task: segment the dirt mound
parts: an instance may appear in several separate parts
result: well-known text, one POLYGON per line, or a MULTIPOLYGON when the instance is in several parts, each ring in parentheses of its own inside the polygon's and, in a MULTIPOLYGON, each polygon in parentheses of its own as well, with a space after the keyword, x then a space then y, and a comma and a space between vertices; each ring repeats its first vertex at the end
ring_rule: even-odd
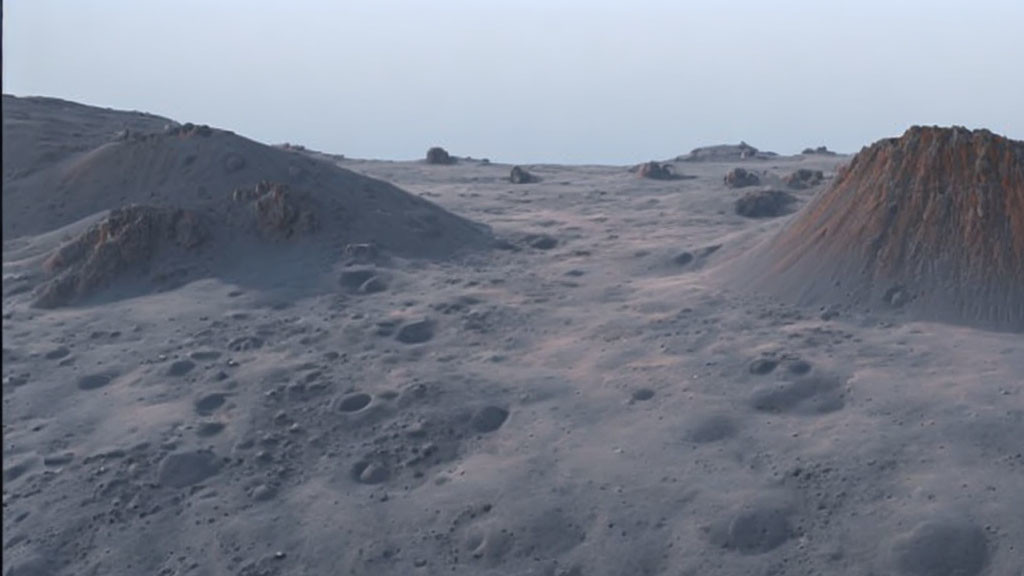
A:
POLYGON ((8 134, 8 97, 4 97, 5 149, 41 146, 32 135, 35 131, 70 140, 80 127, 96 145, 88 149, 64 148, 47 164, 47 153, 22 154, 17 160, 30 169, 5 172, 3 202, 3 240, 29 239, 71 226, 71 242, 57 250, 37 302, 41 305, 58 305, 94 291, 127 269, 152 263, 153 270, 167 270, 172 263, 152 260, 165 246, 202 251, 201 266, 183 262, 182 267, 193 270, 193 277, 222 274, 229 269, 269 280, 281 271, 282 262, 293 265, 296 274, 312 274, 311 267, 323 268, 343 258, 341 248, 349 244, 370 244, 387 254, 410 258, 446 258, 462 251, 491 245, 490 231, 388 183, 348 171, 330 161, 299 152, 263 145, 232 133, 203 125, 164 123, 155 131, 145 122, 122 124, 120 130, 108 131, 117 121, 91 119, 90 110, 103 119, 113 113, 78 105, 26 105, 14 98, 16 120, 36 127, 32 130, 15 130, 8 134), (196 222, 195 233, 203 232, 201 245, 177 241, 181 221, 196 222), (268 266, 268 251, 282 259, 274 273, 257 273, 268 266), (86 222, 103 216, 101 223, 78 235, 86 222))
POLYGON ((1024 144, 986 131, 961 128, 912 127, 901 138, 885 139, 862 150, 837 176, 828 190, 819 196, 783 230, 739 266, 750 282, 752 273, 758 285, 808 304, 843 304, 873 308, 902 308, 908 317, 968 324, 1015 331, 1024 330, 1024 144))
POLYGON ((34 306, 50 308, 69 304, 102 288, 124 274, 145 269, 147 264, 161 251, 171 249, 189 251, 197 248, 209 238, 209 227, 195 212, 148 206, 131 206, 114 210, 104 219, 73 240, 61 246, 44 261, 44 270, 53 277, 37 289, 34 306))

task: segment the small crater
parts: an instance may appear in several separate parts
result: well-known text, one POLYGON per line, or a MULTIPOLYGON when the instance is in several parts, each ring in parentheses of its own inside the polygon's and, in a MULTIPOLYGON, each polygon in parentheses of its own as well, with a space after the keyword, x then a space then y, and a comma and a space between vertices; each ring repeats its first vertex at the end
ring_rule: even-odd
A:
POLYGON ((712 540, 719 545, 746 554, 761 554, 777 548, 792 536, 792 528, 786 509, 764 504, 754 504, 737 511, 718 532, 712 540))
POLYGON ((753 361, 749 366, 749 373, 757 375, 766 375, 774 371, 778 365, 778 362, 771 359, 763 358, 753 361))
POLYGON ((976 576, 984 570, 988 562, 989 553, 987 539, 984 532, 981 528, 963 520, 950 519, 946 520, 933 520, 920 523, 908 533, 899 536, 894 540, 893 549, 894 562, 900 573, 909 576, 976 576))
POLYGON ((194 351, 188 356, 195 361, 215 361, 221 357, 221 352, 214 350, 202 350, 198 351, 194 351))
POLYGON ((638 388, 632 392, 631 397, 632 401, 646 401, 652 399, 656 393, 652 389, 648 388, 638 388))
POLYGON ((723 440, 734 436, 736 432, 736 426, 732 419, 724 415, 718 414, 713 414, 700 419, 687 431, 687 438, 691 441, 697 443, 708 443, 723 440))
POLYGON ((797 360, 789 363, 786 368, 789 373, 802 376, 807 374, 811 371, 812 367, 810 363, 802 360, 797 360))
POLYGON ((370 485, 383 483, 390 478, 390 472, 387 467, 379 463, 367 461, 360 461, 355 464, 351 470, 353 479, 360 483, 370 485))
POLYGON ((195 408, 198 413, 205 415, 211 414, 224 405, 227 396, 223 393, 215 392, 204 395, 195 401, 195 408))
POLYGON ((183 376, 192 370, 196 364, 190 360, 184 359, 173 362, 168 368, 167 375, 174 377, 178 377, 183 376))
POLYGON ((692 253, 688 251, 684 251, 673 258, 673 262, 677 265, 681 266, 685 266, 691 263, 696 258, 692 253))
POLYGON ((244 336, 231 341, 228 346, 231 351, 238 352, 256 350, 262 348, 264 344, 264 342, 261 338, 253 336, 244 336))
POLYGON ((61 346, 49 351, 45 354, 45 358, 51 360, 55 360, 64 358, 70 355, 70 351, 67 347, 61 346))
POLYGON ((425 319, 403 325, 397 332, 396 339, 400 342, 408 344, 416 344, 428 342, 434 337, 435 331, 435 323, 431 320, 425 319))
POLYGON ((508 410, 497 406, 487 406, 481 409, 474 414, 471 421, 471 425, 474 430, 480 433, 488 433, 496 431, 502 426, 509 416, 508 410))
POLYGON ((170 454, 161 461, 158 472, 158 480, 161 485, 173 488, 185 488, 199 483, 217 474, 220 469, 220 464, 213 452, 206 450, 198 450, 170 454))
POLYGON ((77 381, 77 387, 81 390, 95 390, 106 386, 112 382, 116 375, 108 372, 96 373, 82 376, 77 381))
POLYGON ((221 433, 225 428, 225 423, 218 421, 206 421, 199 424, 196 429, 196 433, 199 437, 206 438, 215 436, 221 433))
POLYGON ((765 387, 755 391, 752 402, 753 407, 758 411, 776 413, 792 413, 808 415, 824 414, 840 410, 845 406, 845 400, 841 388, 841 382, 839 378, 828 376, 807 376, 795 381, 776 386, 765 387))
POLYGON ((552 236, 546 235, 533 235, 526 238, 527 243, 533 248, 540 250, 549 250, 555 248, 558 244, 558 240, 552 236))
POLYGON ((343 412, 356 412, 361 410, 368 406, 371 402, 372 398, 368 393, 355 393, 343 398, 339 403, 339 410, 343 412))

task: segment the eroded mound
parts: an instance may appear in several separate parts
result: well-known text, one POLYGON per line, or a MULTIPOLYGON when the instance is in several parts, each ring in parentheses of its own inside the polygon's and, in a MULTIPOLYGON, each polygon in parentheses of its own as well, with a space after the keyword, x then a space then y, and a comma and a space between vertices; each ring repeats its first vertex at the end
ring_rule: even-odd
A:
POLYGON ((188 251, 198 248, 209 236, 208 226, 196 213, 184 210, 144 206, 131 206, 111 211, 108 216, 76 238, 57 249, 44 261, 44 270, 53 276, 37 290, 34 305, 45 309, 66 305, 92 293, 127 273, 144 269, 158 252, 175 249, 188 251))
POLYGON ((1024 144, 986 131, 961 128, 912 127, 901 138, 885 139, 862 150, 837 176, 829 189, 817 198, 783 230, 741 265, 747 280, 781 295, 793 295, 803 304, 841 304, 871 308, 902 308, 910 317, 1024 331, 1024 144))
MULTIPOLYGON (((37 291, 37 306, 55 306, 71 302, 119 278, 129 269, 167 270, 166 262, 152 260, 166 248, 203 251, 201 263, 182 261, 179 268, 192 270, 191 274, 219 274, 230 267, 257 270, 268 265, 267 251, 275 246, 289 246, 320 268, 343 258, 341 246, 368 245, 383 253, 410 258, 446 258, 465 250, 490 246, 489 230, 388 183, 348 171, 328 160, 260 144, 227 131, 191 124, 171 124, 150 130, 156 119, 77 105, 28 102, 4 96, 5 147, 24 148, 15 159, 20 168, 4 171, 3 240, 42 236, 69 226, 76 230, 50 260, 49 275, 37 291), (88 137, 81 147, 61 147, 59 155, 47 148, 49 140, 31 136, 40 133, 68 139, 80 129, 88 137), (100 223, 81 233, 82 223, 100 217, 100 223), (30 128, 7 130, 22 123, 30 128)), ((307 266, 295 272, 314 274, 307 266)), ((296 258, 282 257, 298 265, 296 258)))

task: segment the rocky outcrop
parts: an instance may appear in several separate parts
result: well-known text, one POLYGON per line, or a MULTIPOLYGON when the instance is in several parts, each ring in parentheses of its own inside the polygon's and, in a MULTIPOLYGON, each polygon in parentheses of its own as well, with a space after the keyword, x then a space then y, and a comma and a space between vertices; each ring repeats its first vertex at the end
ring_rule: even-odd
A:
POLYGON ((824 173, 819 170, 799 169, 783 178, 783 182, 791 189, 800 190, 810 188, 818 185, 822 183, 824 179, 824 173))
POLYGON ((294 191, 286 184, 261 180, 254 188, 239 188, 234 191, 232 197, 236 203, 246 204, 249 208, 257 231, 265 237, 278 238, 290 238, 296 233, 311 233, 316 231, 317 227, 316 211, 307 194, 294 191))
POLYGON ((792 206, 797 200, 794 196, 784 191, 765 189, 746 193, 735 202, 735 211, 738 215, 750 218, 766 218, 782 216, 790 212, 792 206))
POLYGON ((511 169, 510 178, 510 182, 517 184, 531 183, 537 181, 537 178, 532 174, 520 166, 515 166, 511 169))
POLYGON ((426 154, 426 161, 428 164, 445 165, 454 164, 457 160, 449 154, 444 148, 438 147, 431 147, 426 154))
POLYGON ((819 146, 815 148, 806 148, 802 151, 802 155, 815 155, 834 156, 837 154, 830 150, 825 146, 819 146))
POLYGON ((655 161, 650 161, 635 167, 633 171, 637 173, 639 177, 644 178, 658 180, 670 180, 676 178, 670 166, 666 164, 662 164, 655 161))
POLYGON ((862 150, 840 171, 832 185, 749 261, 743 265, 745 280, 808 304, 844 304, 874 309, 898 308, 910 317, 1024 331, 1024 143, 983 131, 961 128, 913 127, 900 137, 882 140, 862 150))
POLYGON ((125 273, 143 268, 161 250, 172 248, 192 250, 204 243, 209 235, 208 228, 196 213, 184 210, 135 205, 110 211, 108 216, 71 241, 58 248, 44 263, 44 270, 52 277, 37 290, 34 305, 43 308, 51 308, 68 304, 89 295, 125 273))
POLYGON ((727 173, 724 179, 724 183, 731 188, 740 188, 759 185, 761 180, 757 175, 742 168, 735 168, 727 173))

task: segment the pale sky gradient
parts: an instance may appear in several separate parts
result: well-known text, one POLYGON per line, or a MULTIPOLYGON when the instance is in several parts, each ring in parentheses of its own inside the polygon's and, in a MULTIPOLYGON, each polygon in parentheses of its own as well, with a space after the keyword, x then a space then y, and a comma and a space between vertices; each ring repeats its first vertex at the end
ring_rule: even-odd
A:
POLYGON ((316 0, 7 0, 4 4, 3 68, 5 94, 54 96, 100 106, 148 111, 173 118, 226 128, 266 143, 290 142, 357 158, 420 159, 428 147, 441 144, 452 153, 506 162, 599 163, 622 164, 673 157, 700 145, 745 142, 783 154, 822 144, 849 153, 879 138, 898 135, 911 124, 961 124, 1024 140, 1024 0, 701 1, 411 0, 320 1, 316 0))

